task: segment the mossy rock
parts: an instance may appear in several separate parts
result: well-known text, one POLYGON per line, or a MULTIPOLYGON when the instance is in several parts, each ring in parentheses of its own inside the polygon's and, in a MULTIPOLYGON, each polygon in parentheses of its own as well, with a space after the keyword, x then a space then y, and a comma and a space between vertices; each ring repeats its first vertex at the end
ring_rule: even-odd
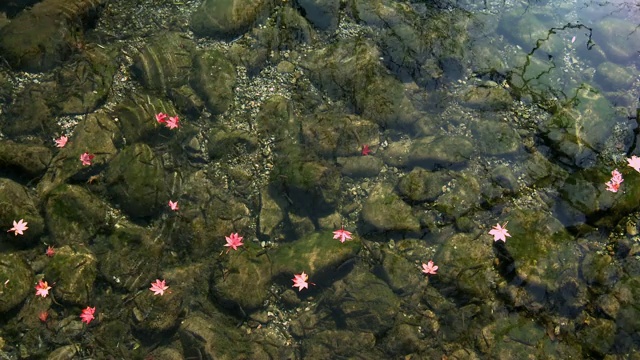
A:
POLYGON ((91 176, 98 174, 104 166, 116 153, 116 144, 121 142, 120 131, 112 118, 104 113, 93 113, 84 118, 76 127, 73 136, 64 148, 59 149, 46 173, 39 183, 37 188, 40 195, 45 195, 56 187, 70 179, 78 181, 87 182, 91 176), (81 165, 80 156, 86 152, 96 155, 90 166, 81 165))
POLYGON ((474 124, 473 129, 477 139, 481 153, 492 155, 502 155, 515 154, 521 147, 521 143, 522 141, 516 130, 507 123, 488 120, 481 120, 474 124))
MULTIPOLYGON (((356 239, 348 240, 343 243, 333 238, 332 232, 314 232, 299 239, 292 242, 281 245, 274 251, 269 254, 272 262, 272 267, 275 272, 287 274, 287 276, 305 271, 310 277, 317 273, 325 272, 330 269, 334 269, 355 256, 361 247, 360 242, 356 239)), ((323 279, 316 278, 318 282, 323 279)))
POLYGON ((330 304, 341 314, 344 320, 346 329, 354 331, 363 331, 372 333, 379 336, 385 332, 393 326, 394 320, 400 306, 400 301, 386 283, 362 267, 356 267, 348 276, 334 284, 333 291, 326 300, 330 304))
POLYGON ((161 206, 165 205, 169 198, 168 189, 162 162, 147 144, 138 143, 126 147, 110 162, 105 181, 108 185, 108 190, 115 200, 131 217, 147 217, 157 213, 161 206))
POLYGON ((340 113, 322 113, 314 114, 301 120, 301 135, 306 148, 324 157, 332 159, 336 157, 345 156, 359 156, 363 145, 375 146, 379 144, 379 128, 377 124, 357 116, 353 115, 347 115, 340 113))
POLYGON ((236 82, 236 71, 235 67, 226 57, 223 53, 217 50, 210 50, 197 53, 194 57, 194 64, 191 71, 189 84, 204 101, 208 109, 215 115, 223 113, 228 110, 232 104, 234 96, 234 89, 236 82))
POLYGON ((208 36, 229 39, 234 37, 249 29, 257 20, 268 13, 272 5, 272 1, 264 0, 255 1, 249 0, 226 0, 222 1, 214 0, 205 0, 195 12, 194 10, 190 23, 190 29, 198 36, 208 36))
POLYGON ((408 157, 410 162, 415 165, 423 167, 429 170, 433 170, 438 167, 443 167, 447 168, 464 164, 469 160, 474 151, 474 146, 466 137, 460 136, 434 136, 421 138, 412 143, 408 157))
POLYGON ((17 235, 12 232, 3 231, 0 237, 2 240, 16 245, 22 247, 36 243, 44 233, 45 225, 44 220, 38 211, 37 200, 30 193, 27 188, 9 179, 0 178, 0 223, 9 230, 15 220, 17 222, 22 218, 27 224, 28 229, 21 235, 17 235))
POLYGON ((113 112, 113 116, 119 119, 118 124, 127 143, 145 142, 151 144, 166 143, 165 135, 170 136, 172 131, 165 128, 164 124, 158 123, 155 117, 156 114, 163 113, 169 116, 177 116, 175 108, 170 102, 154 97, 149 96, 142 98, 135 98, 130 101, 126 101, 118 105, 113 112))
POLYGON ((287 194, 293 202, 293 210, 303 213, 314 213, 320 216, 330 212, 340 199, 341 176, 338 170, 328 162, 316 159, 312 154, 306 153, 305 149, 298 145, 293 145, 282 149, 276 161, 276 165, 272 174, 272 185, 276 187, 280 184, 287 188, 287 194))
POLYGON ((28 265, 21 257, 15 254, 6 254, 0 254, 0 275, 4 282, 3 287, 0 293, 3 299, 0 303, 0 313, 4 313, 14 308, 21 303, 30 295, 33 290, 33 276, 31 268, 28 265))
POLYGON ((81 244, 93 238, 99 231, 107 226, 106 222, 108 209, 108 205, 85 188, 80 186, 64 184, 53 190, 47 198, 45 208, 47 225, 55 241, 56 245, 81 244))
POLYGON ((247 243, 237 251, 231 250, 222 255, 227 258, 224 264, 224 272, 219 274, 214 274, 212 281, 212 294, 218 303, 225 307, 237 309, 238 305, 244 311, 251 311, 260 307, 269 295, 268 287, 269 287, 273 274, 271 263, 267 255, 257 256, 259 249, 252 244, 247 243))
POLYGON ((45 172, 52 158, 52 152, 46 146, 18 143, 8 140, 4 140, 0 142, 0 163, 6 168, 15 169, 18 173, 22 173, 30 177, 41 175, 45 172))
POLYGON ((106 48, 89 45, 83 51, 80 58, 72 63, 64 66, 58 74, 57 85, 57 98, 60 99, 61 114, 82 114, 93 112, 106 98, 111 89, 118 66, 115 59, 119 49, 114 47, 106 48))
POLYGON ((44 268, 45 278, 53 285, 51 291, 56 300, 66 303, 81 306, 86 306, 92 297, 94 287, 94 283, 97 275, 97 260, 94 254, 90 250, 83 246, 64 246, 57 249, 55 254, 44 268))
POLYGON ((492 283, 498 280, 497 275, 491 266, 494 255, 489 241, 494 241, 487 237, 487 243, 481 244, 473 235, 461 233, 450 236, 437 252, 433 259, 438 259, 437 264, 440 267, 438 271, 437 281, 446 285, 455 286, 456 291, 477 299, 489 299, 494 292, 492 283))
POLYGON ((420 228, 420 224, 414 215, 410 206, 406 203, 395 193, 391 187, 383 184, 378 184, 371 192, 366 202, 364 203, 362 211, 362 218, 368 226, 378 231, 402 231, 417 232, 420 228))
POLYGON ((157 259, 161 258, 163 245, 153 241, 154 237, 148 229, 130 224, 119 224, 108 237, 101 236, 95 241, 94 250, 98 256, 100 273, 106 280, 114 286, 121 288, 130 292, 134 292, 142 288, 148 288, 148 284, 154 281, 160 265, 157 259))
POLYGON ((189 70, 192 66, 192 53, 195 47, 192 41, 176 32, 162 32, 152 37, 150 40, 140 47, 134 55, 134 62, 132 66, 132 72, 144 85, 148 89, 158 91, 165 93, 171 89, 177 88, 187 83, 189 75, 189 70))
POLYGON ((401 179, 398 184, 398 189, 401 195, 413 202, 433 201, 443 194, 443 189, 452 178, 448 172, 440 171, 431 172, 419 167, 416 167, 408 174, 401 179))

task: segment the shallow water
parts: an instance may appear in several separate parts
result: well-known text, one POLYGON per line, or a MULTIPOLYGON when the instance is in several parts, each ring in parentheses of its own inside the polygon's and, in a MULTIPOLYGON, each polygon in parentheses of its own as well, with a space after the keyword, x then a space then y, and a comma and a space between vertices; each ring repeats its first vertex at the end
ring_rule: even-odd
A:
MULTIPOLYGON (((255 22, 233 16, 209 22, 200 1, 171 2, 147 1, 132 5, 83 0, 63 17, 69 24, 39 46, 25 57, 15 56, 7 36, 17 40, 29 9, 7 8, 0 41, 5 59, 0 75, 1 202, 0 221, 9 229, 13 221, 24 218, 30 226, 22 236, 7 232, 0 241, 0 281, 4 283, 0 339, 3 358, 159 358, 406 359, 635 358, 640 342, 640 213, 640 175, 625 160, 639 154, 637 137, 640 84, 640 10, 634 2, 496 1, 416 2, 368 1, 281 3, 238 3, 255 22), (180 115, 180 128, 168 130, 155 114, 180 115), (35 297, 32 288, 43 278, 52 286, 49 297, 35 297), (617 192, 606 191, 615 168, 625 177, 617 192), (496 223, 509 229, 505 241, 496 241, 489 233, 496 223), (78 316, 85 307, 96 307, 95 320, 83 325, 78 316), (170 287, 162 296, 148 289, 157 278, 170 287), (292 278, 308 274, 308 289, 292 288, 292 278), (224 244, 237 232, 245 240, 237 250, 224 244), (338 228, 353 234, 343 244, 333 237, 338 228), (85 152, 96 155, 91 165, 83 166, 78 157, 85 152), (431 259, 438 267, 437 274, 420 272, 431 259), (56 148, 53 138, 70 137, 64 148, 56 148), (50 244, 57 250, 51 258, 44 253, 50 244)), ((41 18, 61 16, 54 10, 41 18)))

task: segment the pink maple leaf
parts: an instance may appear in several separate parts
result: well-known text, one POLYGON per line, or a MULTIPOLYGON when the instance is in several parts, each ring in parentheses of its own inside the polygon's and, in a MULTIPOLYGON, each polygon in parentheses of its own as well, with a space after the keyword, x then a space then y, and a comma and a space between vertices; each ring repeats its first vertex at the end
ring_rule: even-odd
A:
POLYGON ((433 264, 435 263, 431 260, 429 260, 427 264, 423 263, 422 264, 422 272, 426 274, 430 274, 435 275, 439 267, 433 264))
POLYGON ((56 144, 56 147, 61 148, 65 146, 68 141, 68 137, 64 136, 60 136, 59 138, 54 140, 56 144))
POLYGON ((155 117, 157 122, 160 123, 166 123, 166 118, 167 120, 168 115, 161 112, 155 115, 155 117))
POLYGON ((170 200, 169 200, 168 204, 171 210, 176 211, 180 210, 179 209, 178 202, 174 202, 170 200))
POLYGON ((635 155, 634 154, 631 158, 627 158, 628 166, 632 167, 633 168, 637 171, 640 172, 640 157, 638 157, 635 155))
POLYGON ((345 231, 343 227, 341 229, 334 231, 333 230, 334 237, 333 235, 333 239, 339 239, 340 242, 343 243, 348 239, 352 239, 352 233, 346 230, 345 231))
POLYGON ((41 279, 35 288, 37 290, 36 292, 36 296, 42 296, 43 298, 47 296, 49 291, 51 288, 46 281, 43 281, 41 279))
POLYGON ((23 222, 23 219, 20 219, 17 223, 14 219, 13 223, 13 227, 6 232, 9 232, 14 231, 14 235, 17 236, 18 234, 22 235, 25 233, 22 233, 28 229, 27 225, 29 223, 27 222, 23 222))
POLYGON ((223 245, 231 248, 227 250, 227 252, 232 248, 234 249, 232 250, 237 250, 238 247, 243 245, 242 241, 243 237, 241 237, 236 233, 231 233, 230 236, 225 236, 227 243, 227 244, 223 245))
POLYGON ((610 180, 610 181, 605 183, 606 187, 607 186, 606 190, 616 193, 618 191, 622 182, 624 181, 621 173, 616 169, 615 169, 611 172, 612 176, 610 180))
POLYGON ((91 165, 91 161, 94 159, 95 155, 94 155, 86 152, 81 155, 80 156, 80 160, 82 163, 82 165, 86 166, 91 165))
POLYGON ((174 117, 169 117, 167 121, 166 122, 166 127, 170 129, 178 128, 179 126, 179 118, 177 115, 174 117))
POLYGON ((364 144, 366 145, 363 145, 361 153, 362 157, 363 156, 369 155, 371 151, 368 145, 364 144))
POLYGON ((48 318, 49 315, 47 311, 41 311, 38 316, 41 322, 46 322, 48 318))
POLYGON ((506 228, 507 223, 504 224, 504 227, 502 226, 499 223, 491 229, 489 232, 490 235, 494 236, 494 241, 498 241, 500 240, 504 242, 506 242, 506 237, 511 237, 511 236, 506 228))
POLYGON ((55 250, 53 246, 48 246, 48 247, 45 253, 48 257, 53 257, 55 253, 55 250))
POLYGON ((95 308, 94 306, 93 308, 88 306, 87 308, 83 309, 80 315, 81 321, 87 323, 85 324, 89 324, 94 318, 95 308))
POLYGON ((304 288, 308 288, 309 283, 307 282, 308 278, 308 276, 304 271, 300 274, 294 274, 294 278, 292 280, 295 284, 291 287, 298 287, 299 291, 300 291, 304 288))
POLYGON ((155 282, 151 283, 151 288, 150 286, 149 290, 154 292, 154 295, 163 295, 165 291, 170 287, 166 285, 166 284, 165 280, 161 280, 158 279, 157 278, 155 282))

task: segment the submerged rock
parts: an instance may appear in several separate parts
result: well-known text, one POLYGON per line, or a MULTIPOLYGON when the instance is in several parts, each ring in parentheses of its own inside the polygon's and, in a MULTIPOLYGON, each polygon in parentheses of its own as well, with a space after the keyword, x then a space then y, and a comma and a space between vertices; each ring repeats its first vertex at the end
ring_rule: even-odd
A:
POLYGON ((10 228, 12 223, 23 219, 27 224, 28 229, 21 235, 16 235, 12 232, 3 231, 0 238, 5 242, 13 243, 19 247, 23 247, 26 245, 32 245, 38 241, 43 234, 45 227, 45 223, 36 206, 39 202, 27 188, 9 179, 0 178, 0 203, 4 204, 0 209, 0 223, 4 224, 10 228))
POLYGON ((4 313, 12 309, 21 303, 31 294, 33 287, 33 275, 31 270, 25 261, 16 254, 0 254, 0 275, 4 283, 3 288, 0 292, 4 300, 0 302, 0 313, 4 313))
POLYGON ((191 19, 190 28, 197 36, 208 36, 222 38, 231 38, 236 36, 249 29, 261 16, 266 14, 272 6, 271 1, 267 0, 259 0, 255 1, 249 0, 205 0, 193 14, 191 19))
POLYGON ((105 180, 109 192, 117 203, 132 217, 146 217, 156 214, 162 205, 165 205, 169 197, 167 184, 161 159, 157 156, 147 144, 137 143, 124 148, 109 164, 109 167, 105 175, 105 180))
POLYGON ((236 70, 234 66, 226 57, 223 53, 217 50, 201 51, 194 58, 194 64, 190 74, 190 85, 204 101, 208 109, 215 115, 223 113, 231 106, 234 95, 234 88, 236 84, 236 70))
POLYGON ((82 29, 93 20, 106 0, 45 0, 20 13, 7 25, 0 29, 0 52, 12 67, 32 72, 45 71, 53 68, 68 58, 72 51, 82 40, 82 29))
POLYGON ((44 272, 46 275, 45 279, 55 283, 52 290, 53 294, 58 301, 80 306, 85 306, 93 296, 94 283, 97 275, 97 260, 94 254, 84 246, 64 246, 57 249, 55 254, 45 267, 44 272))
POLYGON ((420 230, 420 224, 413 214, 410 206, 406 203, 395 193, 391 187, 383 184, 378 184, 371 192, 366 202, 364 203, 362 211, 362 218, 366 224, 378 231, 401 231, 416 232, 420 230))

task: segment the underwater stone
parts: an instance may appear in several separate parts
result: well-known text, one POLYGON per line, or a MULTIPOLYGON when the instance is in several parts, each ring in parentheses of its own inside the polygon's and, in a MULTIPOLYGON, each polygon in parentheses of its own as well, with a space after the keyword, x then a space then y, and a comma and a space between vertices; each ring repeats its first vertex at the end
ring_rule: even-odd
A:
POLYGON ((46 200, 45 211, 48 229, 55 240, 55 244, 59 246, 69 244, 80 244, 94 238, 98 231, 106 227, 107 212, 110 207, 93 193, 81 186, 63 184, 50 192, 46 200))
POLYGON ((109 164, 105 179, 108 191, 117 203, 132 217, 146 217, 157 213, 161 206, 166 206, 168 195, 167 184, 161 160, 157 157, 148 145, 139 143, 125 147, 109 164))
POLYGON ((32 8, 22 11, 8 24, 0 30, 0 52, 12 67, 27 71, 36 72, 49 70, 58 65, 69 57, 78 43, 82 42, 82 29, 96 17, 99 10, 107 0, 46 0, 35 4, 32 8))
POLYGON ((337 27, 339 19, 340 4, 340 0, 301 0, 297 3, 304 11, 304 17, 308 20, 317 28, 323 30, 332 31, 337 27))
POLYGON ((47 168, 52 158, 52 152, 46 147, 41 145, 17 143, 10 140, 2 140, 0 143, 0 162, 6 168, 12 168, 31 177, 42 175, 47 168))
POLYGON ((416 232, 420 230, 420 224, 413 214, 411 207, 400 198, 393 190, 390 186, 380 183, 371 192, 362 209, 362 218, 366 224, 378 231, 403 231, 416 232))
POLYGON ((468 139, 462 136, 432 136, 418 139, 412 143, 408 157, 411 163, 432 170, 438 167, 450 167, 463 164, 469 159, 474 151, 474 146, 468 139))
POLYGON ((195 35, 203 37, 209 36, 220 38, 231 38, 241 34, 247 30, 263 15, 267 13, 272 5, 270 0, 205 0, 193 14, 191 19, 190 26, 195 35))
POLYGON ((20 247, 33 244, 40 240, 45 228, 45 223, 39 212, 37 204, 40 201, 30 192, 28 188, 12 180, 4 178, 0 178, 0 203, 4 204, 0 209, 0 223, 10 225, 15 221, 22 219, 27 223, 28 228, 23 235, 16 235, 12 232, 3 231, 0 238, 4 242, 12 243, 20 247))
POLYGON ((236 70, 234 66, 225 56, 222 52, 215 50, 202 51, 195 55, 189 83, 196 92, 204 101, 208 109, 215 115, 223 113, 231 106, 234 95, 234 89, 236 82, 236 70))
POLYGON ((12 309, 24 301, 29 294, 31 294, 33 281, 33 275, 31 269, 21 257, 15 254, 0 254, 0 276, 3 280, 4 289, 2 292, 3 301, 0 301, 0 313, 4 313, 12 309))
POLYGON ((146 44, 139 48, 134 56, 134 62, 132 66, 132 70, 135 75, 148 89, 166 92, 171 89, 178 88, 182 85, 186 84, 189 76, 189 71, 192 66, 192 54, 195 46, 191 40, 186 38, 181 33, 165 32, 155 36, 146 44))
POLYGON ((54 296, 59 301, 79 306, 86 306, 93 293, 94 284, 97 274, 97 260, 94 254, 85 246, 77 246, 73 248, 67 245, 56 249, 56 253, 45 267, 44 272, 48 279, 55 279, 55 284, 52 290, 54 296))

